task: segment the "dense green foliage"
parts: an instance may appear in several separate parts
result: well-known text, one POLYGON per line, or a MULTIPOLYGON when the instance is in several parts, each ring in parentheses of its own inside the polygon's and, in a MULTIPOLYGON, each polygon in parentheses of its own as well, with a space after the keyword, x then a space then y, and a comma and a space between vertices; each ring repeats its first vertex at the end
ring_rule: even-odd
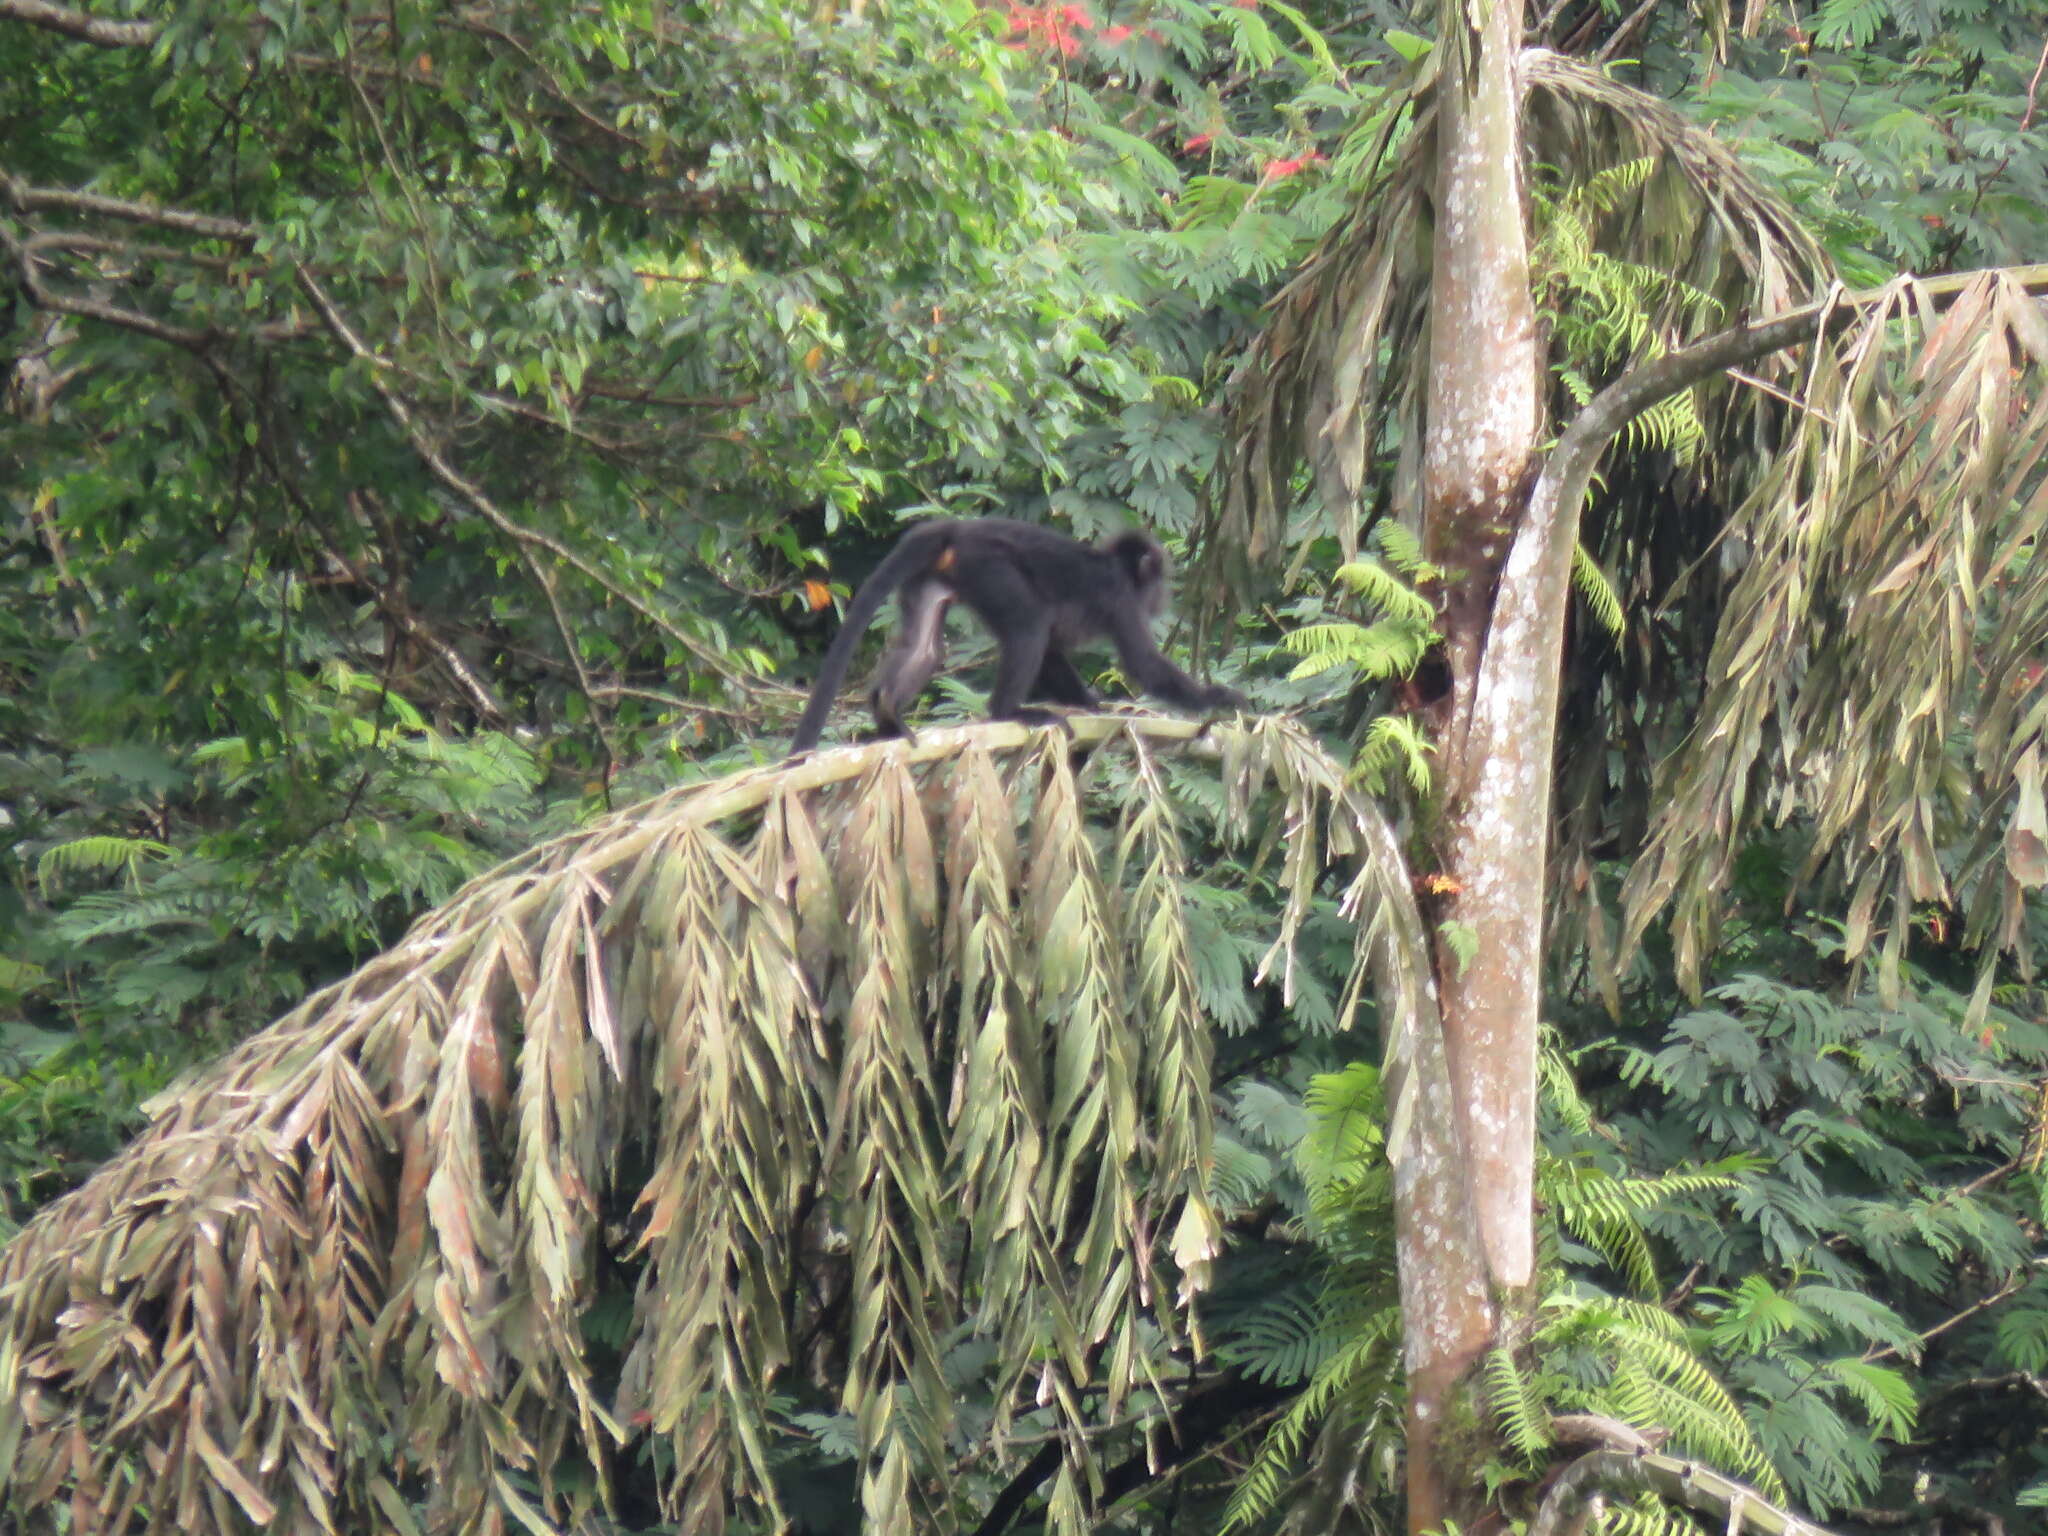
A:
MULTIPOLYGON (((1408 6, 1149 0, 1098 7, 937 0, 760 4, 314 7, 218 3, 136 13, 149 35, 99 47, 0 10, 0 902, 0 1162, 9 1225, 73 1183, 136 1129, 145 1097, 383 947, 475 873, 606 805, 773 755, 842 589, 905 516, 932 509, 1048 518, 1090 536, 1132 513, 1196 555, 1224 388, 1263 302, 1378 174, 1382 92, 1428 50, 1408 6)), ((1965 1024, 1976 959, 1951 947, 1952 916, 1920 912, 1895 992, 1839 958, 1847 899, 1791 891, 1807 851, 1798 825, 1745 850, 1730 921, 1691 1001, 1657 931, 1608 1013, 1589 978, 1605 935, 1561 923, 1544 1162, 1549 1297, 1538 1337, 1489 1371, 1513 1456, 1493 1469, 1513 1508, 1559 1454, 1544 1413, 1600 1413, 1644 1426, 1817 1514, 2015 1515, 2048 1480, 2048 1283, 2040 1275, 2043 994, 2006 972, 1985 1025, 1965 1024)), ((1186 909, 1221 1091, 1213 1193, 1231 1238, 1208 1297, 1177 1448, 1145 1398, 1100 1432, 1092 1491, 1131 1529, 1174 1530, 1335 1512, 1392 1529, 1399 1384, 1373 1044, 1340 1032, 1352 938, 1333 889, 1318 894, 1289 999, 1250 981, 1284 892, 1270 865, 1202 844, 1186 909)), ((1686 6, 1554 5, 1543 41, 1668 99, 1792 201, 1847 281, 2048 257, 2048 101, 2037 7, 1834 0, 1740 8, 1720 59, 1686 6)), ((1404 808, 1427 804, 1428 748, 1395 702, 1426 636, 1397 528, 1354 564, 1309 515, 1258 570, 1259 605, 1233 623, 1191 602, 1214 671, 1356 754, 1363 782, 1404 808)), ((1675 406, 1608 469, 1616 495, 1680 493, 1668 543, 1585 567, 1587 678, 1635 667, 1696 702, 1704 614, 1657 615, 1656 646, 1610 658, 1603 635, 1659 604, 1729 487, 1688 475, 1701 422, 1675 406)), ((1558 398, 1583 397, 1656 310, 1712 307, 1671 273, 1623 266, 1584 237, 1629 166, 1541 168, 1539 266, 1566 357, 1558 398)), ((947 1367, 962 1401, 957 1520, 1019 1516, 1044 1474, 1027 1411, 1006 1461, 985 1453, 1014 1371, 963 1325, 947 1367)), ((847 1529, 857 1437, 814 1385, 781 1400, 776 1458, 810 1529, 847 1529)), ((1658 740, 1631 742, 1581 883, 1611 897, 1639 843, 1658 740)), ((624 1261, 584 1328, 599 1359, 622 1337, 634 1280, 624 1261)), ((1205 768, 1170 769, 1195 822, 1221 808, 1205 768)), ((1953 868, 1976 829, 1944 824, 1937 855, 1953 868)), ((1412 444, 1375 445, 1389 484, 1412 444)), ((628 1524, 653 1510, 628 1469, 628 1524)), ((973 708, 949 678, 941 718, 973 708)))

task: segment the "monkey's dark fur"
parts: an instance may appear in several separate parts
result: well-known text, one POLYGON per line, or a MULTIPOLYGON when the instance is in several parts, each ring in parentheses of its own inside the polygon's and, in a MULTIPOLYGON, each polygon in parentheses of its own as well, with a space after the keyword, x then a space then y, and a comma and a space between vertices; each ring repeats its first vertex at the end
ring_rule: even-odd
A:
POLYGON ((1232 688, 1196 682, 1161 654, 1147 626, 1164 608, 1169 570, 1164 550, 1148 533, 1125 531, 1093 547, 1053 530, 1007 519, 923 522, 907 531, 852 599, 792 740, 792 755, 815 747, 859 639, 892 591, 900 590, 901 627, 879 664, 869 700, 884 734, 904 734, 901 717, 944 663, 944 613, 955 599, 981 617, 997 642, 999 653, 990 717, 1048 724, 1058 716, 1026 705, 1028 699, 1087 709, 1098 701, 1067 657, 1067 649, 1089 638, 1105 638, 1114 644, 1126 675, 1141 689, 1189 712, 1244 708, 1247 701, 1232 688))

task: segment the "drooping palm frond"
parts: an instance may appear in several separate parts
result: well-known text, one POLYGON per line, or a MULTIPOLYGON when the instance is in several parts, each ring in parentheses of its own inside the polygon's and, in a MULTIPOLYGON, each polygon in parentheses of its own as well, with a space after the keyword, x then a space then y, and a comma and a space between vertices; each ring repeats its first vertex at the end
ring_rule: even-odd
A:
MULTIPOLYGON (((1380 114, 1358 127, 1336 163, 1359 167, 1355 210, 1329 232, 1267 308, 1265 326, 1233 382, 1222 479, 1211 511, 1216 526, 1203 545, 1212 555, 1256 568, 1300 540, 1289 537, 1297 465, 1309 464, 1334 537, 1348 560, 1355 560, 1372 518, 1361 515, 1370 453, 1390 420, 1417 423, 1427 362, 1426 333, 1429 266, 1428 214, 1435 171, 1434 53, 1430 54, 1403 91, 1390 91, 1380 114)), ((1418 474, 1419 434, 1405 438, 1393 504, 1410 506, 1418 474)), ((1224 573, 1242 582, 1243 570, 1224 573)))
MULTIPOLYGON (((1184 1334, 1180 1290, 1200 1287, 1221 1234, 1209 1201, 1209 1055, 1183 901, 1189 828, 1158 767, 1161 747, 1201 734, 1188 722, 1089 717, 1072 723, 1093 764, 1128 756, 1108 839, 1065 735, 1004 724, 966 728, 684 787, 551 843, 473 883, 401 942, 165 1098, 149 1131, 85 1185, 48 1208, 0 1255, 0 1509, 22 1531, 495 1531, 593 1519, 614 1457, 644 1434, 658 1446, 669 1516, 695 1532, 773 1510, 771 1383, 796 1370, 827 1271, 848 1320, 825 1370, 858 1439, 864 1506, 873 1530, 951 1529, 957 1444, 939 1340, 962 1325, 996 1342, 996 1402, 1039 1407, 1065 1441, 1065 1486, 1086 1488, 1095 1416, 1152 1378, 1158 1340, 1184 1334), (601 1332, 623 1351, 615 1374, 587 1352, 586 1312, 603 1285, 638 1270, 630 1319, 601 1332)), ((1387 936, 1416 924, 1394 840, 1310 739, 1282 721, 1201 736, 1223 767, 1228 827, 1255 848, 1287 840, 1280 880, 1289 902, 1267 966, 1285 980, 1305 908, 1341 864, 1362 923, 1359 962, 1399 970, 1387 936)))
MULTIPOLYGON (((1225 469, 1214 513, 1220 534, 1208 544, 1217 554, 1258 561, 1303 539, 1286 531, 1296 498, 1295 467, 1309 464, 1330 532, 1353 559, 1365 532, 1389 507, 1419 513, 1424 382, 1431 366, 1428 322, 1437 149, 1434 72, 1428 64, 1358 131, 1372 146, 1338 158, 1365 167, 1353 213, 1334 227, 1268 308, 1266 325, 1233 384, 1225 469), (1391 474, 1375 475, 1372 456, 1392 454, 1391 474), (1368 486, 1385 488, 1384 504, 1365 505, 1368 486)), ((1823 291, 1831 273, 1824 255, 1789 207, 1751 174, 1724 144, 1653 97, 1574 60, 1540 49, 1521 56, 1526 156, 1574 189, 1583 251, 1651 274, 1637 326, 1656 351, 1673 347, 1742 314, 1788 307, 1823 291)), ((1706 430, 1730 440, 1751 428, 1757 399, 1718 385, 1706 430)), ((1612 372, 1641 352, 1605 359, 1612 372)))
POLYGON ((1598 213, 1598 246, 1624 251, 1629 261, 1657 274, 1658 307, 1652 311, 1651 330, 1669 342, 1718 327, 1729 317, 1787 309, 1824 290, 1832 269, 1816 240, 1785 201, 1751 173, 1729 146, 1668 104, 1572 57, 1532 48, 1520 60, 1530 158, 1558 169, 1587 190, 1580 196, 1587 216, 1598 213))
POLYGON ((1650 845, 1624 890, 1627 941, 1669 907, 1682 976, 1696 985, 1742 840, 1760 816, 1809 818, 1814 837, 1805 879, 1826 869, 1851 891, 1848 950, 1855 957, 1883 930, 1882 975, 1895 976, 1916 902, 1961 905, 1968 943, 2023 947, 2023 891, 2048 879, 2042 769, 2048 695, 2039 685, 2048 628, 2048 569, 2036 547, 2048 517, 2048 318, 2020 275, 1988 273, 1971 282, 1943 309, 1928 284, 1902 277, 1874 298, 1838 341, 1811 349, 1781 444, 1725 532, 1744 559, 1723 578, 1701 578, 1724 589, 1694 726, 1660 771, 1650 845), (1944 870, 1937 853, 1971 825, 1979 834, 1960 866, 1944 870), (1957 750, 1956 734, 1967 726, 1971 750, 1957 750))

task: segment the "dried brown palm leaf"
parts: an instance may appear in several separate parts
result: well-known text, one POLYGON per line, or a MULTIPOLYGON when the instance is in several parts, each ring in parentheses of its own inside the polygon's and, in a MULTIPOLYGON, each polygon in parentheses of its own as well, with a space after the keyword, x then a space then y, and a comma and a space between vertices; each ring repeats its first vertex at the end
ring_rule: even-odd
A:
MULTIPOLYGON (((1218 557, 1258 562, 1309 541, 1286 529, 1297 502, 1296 467, 1310 465, 1329 532, 1350 559, 1371 522, 1390 509, 1414 517, 1422 505, 1419 454, 1430 353, 1429 317, 1437 161, 1434 75, 1425 69, 1358 131, 1372 143, 1342 157, 1367 167, 1353 212, 1330 232, 1268 308, 1266 326, 1233 382, 1226 459, 1216 510, 1218 557), (1391 475, 1375 475, 1371 460, 1396 446, 1391 475), (1364 500, 1373 486, 1384 487, 1385 503, 1364 500)), ((1656 99, 1577 61, 1543 50, 1527 50, 1519 62, 1528 157, 1574 183, 1635 162, 1649 162, 1649 173, 1598 220, 1595 238, 1601 250, 1670 278, 1649 318, 1655 350, 1670 350, 1743 314, 1784 309, 1824 291, 1830 275, 1824 256, 1793 213, 1708 132, 1656 99), (1718 315, 1702 310, 1693 295, 1718 303, 1718 315)), ((1756 398, 1721 386, 1704 412, 1730 445, 1754 430, 1756 398)))
POLYGON ((1661 770, 1651 843, 1625 889, 1627 940, 1669 905, 1682 975, 1695 982, 1714 932, 1741 839, 1760 814, 1809 820, 1814 837, 1804 879, 1828 871, 1852 893, 1847 949, 1857 956, 1884 930, 1883 975, 1894 980, 1914 903, 1964 904, 1970 943, 2020 944, 2022 891, 2043 881, 2040 746, 2048 708, 2038 684, 2048 631, 2048 578, 2036 549, 2048 512, 2048 403, 2037 384, 2048 355, 2048 322, 2020 273, 1981 273, 1942 305, 1933 285, 1903 278, 1867 300, 1837 344, 1813 349, 1780 447, 1726 531, 1742 558, 1723 599, 1695 727, 1661 770), (1978 827, 1970 853, 1952 870, 1937 855, 1978 827))
MULTIPOLYGON (((793 1369, 835 1389, 858 1430, 866 1514, 874 1530, 950 1529, 958 1520, 952 1390, 941 1372, 941 1338, 964 1324, 996 1342, 999 1443, 1014 1408, 1047 1403, 1064 1448, 1052 1508, 1072 1528, 1101 1476, 1085 1427, 1157 1378, 1158 1340, 1179 1337, 1220 1235, 1209 1195, 1209 1042, 1183 908, 1188 827, 1160 757, 1176 741, 1223 758, 1236 836, 1250 835, 1278 785, 1292 841, 1272 969, 1285 976, 1304 905, 1337 863, 1365 922, 1358 960, 1396 979, 1421 956, 1418 919, 1393 837, 1310 739, 1282 721, 1210 732, 1184 722, 1091 717, 1073 723, 1094 754, 1083 776, 1062 734, 982 725, 683 788, 550 843, 470 886, 384 954, 166 1098, 151 1129, 82 1188, 46 1209, 0 1256, 0 1505, 14 1530, 494 1531, 592 1526, 620 1451, 649 1436, 661 1447, 668 1515, 695 1532, 775 1511, 770 1384, 793 1369), (584 1325, 594 1298, 639 1270, 617 1372, 586 1357, 584 1325), (1124 799, 1104 840, 1088 783, 1114 770, 1124 799), (813 1352, 831 1285, 846 1307, 830 1350, 813 1352)), ((1422 1004, 1413 974, 1395 1006, 1422 1004)))

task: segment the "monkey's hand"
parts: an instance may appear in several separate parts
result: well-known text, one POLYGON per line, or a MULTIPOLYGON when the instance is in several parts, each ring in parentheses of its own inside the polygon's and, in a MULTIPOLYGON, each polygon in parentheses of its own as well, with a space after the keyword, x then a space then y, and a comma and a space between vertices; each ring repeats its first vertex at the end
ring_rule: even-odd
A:
POLYGON ((1029 726, 1040 726, 1057 725, 1071 735, 1072 728, 1063 713, 1029 705, 1019 705, 1005 716, 1009 720, 1029 726))

